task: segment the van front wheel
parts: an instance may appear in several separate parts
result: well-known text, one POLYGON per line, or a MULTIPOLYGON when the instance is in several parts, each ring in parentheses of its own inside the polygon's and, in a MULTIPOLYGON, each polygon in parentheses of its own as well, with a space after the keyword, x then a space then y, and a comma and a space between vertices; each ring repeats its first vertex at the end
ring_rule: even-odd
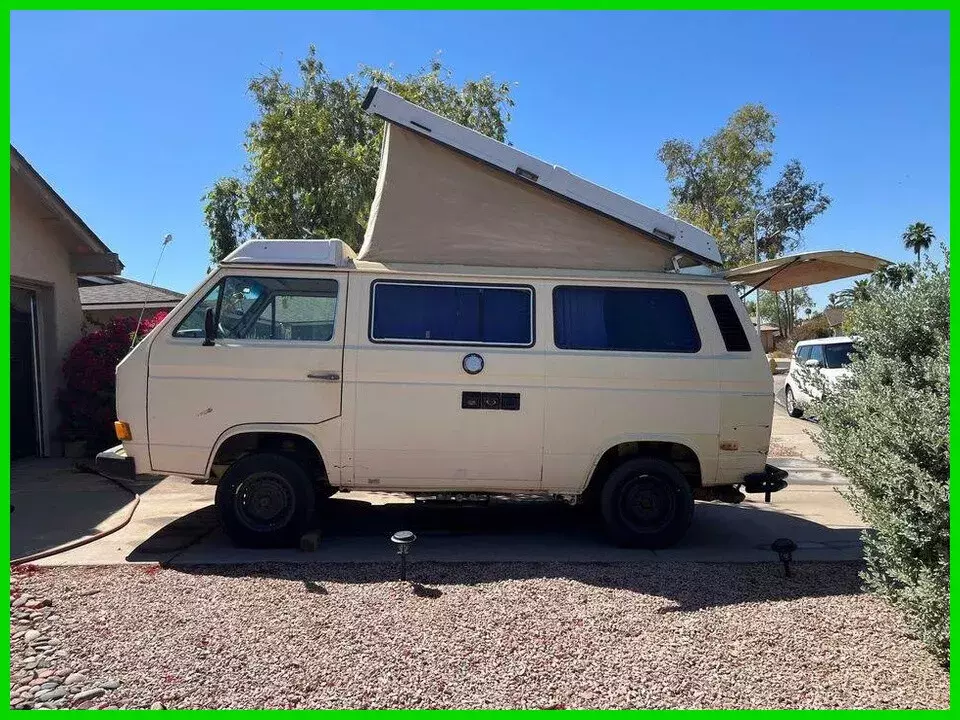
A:
POLYGON ((685 534, 692 520, 694 505, 692 491, 687 481, 675 466, 668 462, 653 458, 637 458, 623 462, 612 471, 603 486, 600 499, 601 511, 608 535, 617 544, 624 547, 661 548, 674 544, 685 534))
POLYGON ((216 503, 223 528, 234 544, 243 547, 279 547, 295 545, 308 529, 314 513, 315 493, 307 473, 297 462, 285 456, 269 453, 258 453, 243 457, 232 464, 224 474, 217 486, 216 503))

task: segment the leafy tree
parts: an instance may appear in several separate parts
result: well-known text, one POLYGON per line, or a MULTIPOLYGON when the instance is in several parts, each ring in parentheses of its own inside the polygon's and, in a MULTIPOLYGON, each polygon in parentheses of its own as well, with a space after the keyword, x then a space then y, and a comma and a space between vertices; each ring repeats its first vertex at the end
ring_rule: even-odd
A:
POLYGON ((822 430, 817 443, 837 469, 850 480, 844 495, 870 528, 863 533, 866 568, 862 576, 869 587, 904 612, 909 626, 942 662, 949 662, 949 476, 950 472, 949 253, 944 249, 945 267, 939 268, 929 263, 913 283, 898 288, 876 287, 870 300, 854 306, 848 319, 849 331, 858 338, 850 376, 822 396, 815 408, 822 430))
POLYGON ((359 250, 375 190, 382 140, 382 121, 365 113, 361 106, 368 86, 377 85, 498 140, 504 141, 512 101, 509 83, 496 82, 490 75, 456 85, 451 74, 438 57, 418 73, 398 77, 385 70, 363 65, 358 72, 339 79, 331 77, 311 45, 307 56, 299 62, 299 78, 292 84, 276 69, 254 78, 248 86, 258 108, 258 118, 249 126, 245 145, 248 155, 244 178, 222 177, 205 195, 204 217, 211 237, 210 255, 215 264, 250 235, 271 238, 295 237, 316 238, 337 237, 359 250))
POLYGON ((888 287, 894 290, 899 290, 900 288, 913 282, 916 276, 916 268, 908 263, 894 263, 879 269, 872 274, 870 279, 871 283, 879 287, 888 287))
POLYGON ((737 110, 720 130, 703 140, 695 147, 687 140, 669 139, 660 148, 658 157, 666 167, 666 177, 671 189, 670 209, 674 214, 711 233, 717 240, 726 266, 735 266, 754 261, 754 224, 757 220, 760 257, 770 258, 798 248, 802 243, 802 231, 829 206, 831 200, 823 191, 823 184, 806 181, 804 169, 798 160, 787 161, 774 185, 764 188, 763 177, 772 164, 776 120, 763 105, 748 104, 737 110))
POLYGON ((917 265, 919 268, 921 252, 928 250, 932 243, 936 238, 932 227, 925 223, 921 222, 915 222, 908 226, 901 237, 907 249, 915 252, 917 257, 917 265))
MULTIPOLYGON (((806 286, 781 292, 763 292, 760 296, 759 302, 761 323, 777 324, 781 334, 785 337, 791 334, 803 315, 809 317, 813 311, 814 303, 806 286)), ((746 305, 749 317, 754 319, 756 311, 756 302, 752 300, 747 300, 746 305)))

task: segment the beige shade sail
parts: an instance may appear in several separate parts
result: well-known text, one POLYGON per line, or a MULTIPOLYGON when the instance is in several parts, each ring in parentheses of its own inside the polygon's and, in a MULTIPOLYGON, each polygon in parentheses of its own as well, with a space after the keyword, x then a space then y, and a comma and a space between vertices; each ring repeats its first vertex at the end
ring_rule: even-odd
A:
POLYGON ((887 260, 862 253, 839 250, 831 250, 795 254, 727 270, 723 274, 726 279, 733 283, 741 283, 751 287, 760 287, 764 290, 777 292, 870 273, 891 263, 887 260))
POLYGON ((672 257, 681 250, 515 176, 395 124, 387 123, 377 189, 359 259, 388 263, 426 263, 512 267, 605 269, 663 271, 672 268, 672 257))

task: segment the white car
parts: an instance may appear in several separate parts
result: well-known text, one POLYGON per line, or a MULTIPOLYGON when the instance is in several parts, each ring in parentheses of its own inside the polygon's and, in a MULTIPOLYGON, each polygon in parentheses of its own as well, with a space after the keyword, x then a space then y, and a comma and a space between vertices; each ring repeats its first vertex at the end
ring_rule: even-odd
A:
POLYGON ((820 390, 812 386, 809 373, 814 372, 821 376, 829 387, 849 373, 850 354, 853 349, 854 338, 844 336, 810 340, 798 342, 795 348, 784 389, 785 405, 789 414, 794 417, 801 417, 811 401, 821 396, 820 390))

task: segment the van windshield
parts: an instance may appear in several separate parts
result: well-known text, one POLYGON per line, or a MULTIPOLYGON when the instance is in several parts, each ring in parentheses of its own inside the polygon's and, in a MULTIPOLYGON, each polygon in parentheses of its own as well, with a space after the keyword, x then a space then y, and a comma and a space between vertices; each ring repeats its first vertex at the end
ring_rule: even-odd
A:
POLYGON ((845 367, 850 364, 850 354, 853 349, 852 343, 837 343, 823 345, 824 366, 829 369, 837 369, 845 367))

